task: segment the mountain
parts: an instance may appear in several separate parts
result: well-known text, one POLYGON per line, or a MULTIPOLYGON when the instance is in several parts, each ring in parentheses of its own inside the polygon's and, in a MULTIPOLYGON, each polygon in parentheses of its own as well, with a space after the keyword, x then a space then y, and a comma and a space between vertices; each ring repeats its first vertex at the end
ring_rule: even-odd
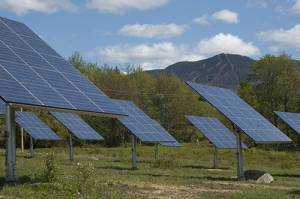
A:
POLYGON ((171 65, 164 69, 152 70, 146 71, 151 74, 156 75, 162 72, 170 73, 175 75, 184 81, 191 81, 204 84, 218 86, 231 89, 236 91, 241 81, 246 81, 249 74, 251 74, 251 65, 255 60, 245 56, 230 54, 220 54, 204 60, 192 62, 181 62, 171 65))

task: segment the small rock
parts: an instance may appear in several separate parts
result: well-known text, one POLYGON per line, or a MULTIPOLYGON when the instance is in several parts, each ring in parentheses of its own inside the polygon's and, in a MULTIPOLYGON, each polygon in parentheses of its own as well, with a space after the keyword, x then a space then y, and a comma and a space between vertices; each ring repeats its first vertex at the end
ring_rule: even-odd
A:
POLYGON ((261 177, 256 180, 256 182, 261 183, 271 183, 275 180, 274 179, 269 173, 265 173, 265 174, 261 176, 261 177))
POLYGON ((263 171, 255 170, 247 170, 249 171, 245 171, 244 175, 247 181, 248 180, 254 180, 259 183, 270 183, 274 181, 274 178, 270 174, 263 171))

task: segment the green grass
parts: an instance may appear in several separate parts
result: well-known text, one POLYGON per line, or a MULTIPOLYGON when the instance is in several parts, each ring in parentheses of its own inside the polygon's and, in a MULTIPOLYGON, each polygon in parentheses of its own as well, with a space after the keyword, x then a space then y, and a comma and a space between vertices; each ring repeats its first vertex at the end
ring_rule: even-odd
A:
POLYGON ((235 150, 219 150, 219 165, 221 169, 210 169, 212 162, 212 148, 206 144, 196 145, 189 144, 179 148, 173 148, 159 147, 159 153, 160 157, 158 161, 154 161, 154 148, 147 146, 138 146, 138 170, 134 171, 130 169, 131 163, 130 148, 119 147, 115 148, 107 148, 96 146, 92 146, 81 148, 75 148, 75 161, 70 162, 67 148, 36 149, 34 158, 28 158, 26 153, 17 152, 17 172, 19 179, 16 184, 6 184, 4 178, 4 151, 2 151, 0 170, 0 198, 106 198, 197 198, 243 198, 248 199, 270 198, 274 199, 291 198, 300 198, 300 152, 283 152, 267 151, 260 149, 250 149, 244 152, 244 169, 255 169, 267 171, 273 175, 276 181, 271 184, 259 184, 253 181, 238 182, 233 178, 236 174, 236 167, 235 150), (53 167, 54 179, 48 182, 45 173, 45 163, 48 153, 54 153, 53 167))

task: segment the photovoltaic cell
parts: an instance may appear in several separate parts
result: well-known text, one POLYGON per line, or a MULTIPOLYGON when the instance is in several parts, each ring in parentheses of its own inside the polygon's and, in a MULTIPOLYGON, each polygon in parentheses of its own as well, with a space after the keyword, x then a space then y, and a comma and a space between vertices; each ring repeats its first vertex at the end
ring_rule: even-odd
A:
POLYGON ((16 112, 16 123, 18 123, 21 127, 25 129, 27 133, 31 135, 35 140, 60 140, 60 139, 56 133, 54 132, 32 112, 16 112))
POLYGON ((80 74, 80 72, 72 66, 25 25, 15 21, 0 17, 0 95, 5 102, 57 108, 116 115, 123 115, 122 111, 99 89, 88 80, 80 74))
POLYGON ((196 83, 188 82, 186 83, 196 91, 199 95, 216 108, 223 114, 241 130, 245 133, 257 143, 271 143, 288 142, 293 141, 283 133, 271 123, 255 110, 234 93, 230 90, 218 87, 201 85, 196 83))
POLYGON ((133 102, 124 100, 112 100, 128 115, 127 117, 119 118, 119 121, 125 126, 137 137, 142 141, 145 142, 177 142, 161 125, 154 120, 152 119, 136 106, 133 102))
POLYGON ((103 140, 103 137, 100 135, 84 121, 81 117, 77 115, 72 113, 52 112, 50 113, 59 121, 76 137, 81 140, 103 140))
MULTIPOLYGON (((219 148, 228 149, 232 149, 237 148, 236 139, 236 137, 233 132, 232 132, 216 118, 207 117, 189 116, 185 116, 196 128, 200 130, 205 137, 216 147, 219 148)), ((242 146, 243 148, 247 148, 247 147, 243 142, 242 146)))
POLYGON ((275 111, 275 114, 289 126, 297 133, 300 134, 300 114, 298 113, 283 112, 279 112, 275 111))

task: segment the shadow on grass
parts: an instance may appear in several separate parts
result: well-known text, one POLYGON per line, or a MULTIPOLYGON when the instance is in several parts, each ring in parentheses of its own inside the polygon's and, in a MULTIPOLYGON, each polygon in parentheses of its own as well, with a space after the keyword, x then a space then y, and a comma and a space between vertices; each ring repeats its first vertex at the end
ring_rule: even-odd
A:
POLYGON ((227 170, 230 168, 228 167, 220 167, 216 168, 200 165, 184 165, 179 167, 185 168, 200 169, 214 169, 218 170, 219 169, 223 170, 227 170))
POLYGON ((289 194, 294 195, 300 195, 300 190, 293 190, 289 192, 289 194))
POLYGON ((218 176, 214 177, 210 176, 182 176, 170 175, 160 174, 144 173, 134 173, 133 175, 149 176, 154 177, 162 177, 175 178, 192 179, 204 180, 215 181, 237 181, 234 178, 218 176))
POLYGON ((132 169, 131 168, 116 166, 98 166, 94 168, 101 169, 110 169, 124 171, 132 171, 132 169))
POLYGON ((149 164, 153 164, 154 160, 140 160, 139 163, 149 164))
POLYGON ((17 178, 17 181, 13 182, 7 182, 5 178, 6 177, 0 177, 0 189, 1 191, 4 186, 11 186, 27 184, 45 183, 47 182, 44 178, 40 177, 37 177, 33 179, 28 176, 21 176, 17 178))
POLYGON ((298 174, 272 174, 272 176, 279 177, 294 178, 300 178, 300 175, 298 174))

